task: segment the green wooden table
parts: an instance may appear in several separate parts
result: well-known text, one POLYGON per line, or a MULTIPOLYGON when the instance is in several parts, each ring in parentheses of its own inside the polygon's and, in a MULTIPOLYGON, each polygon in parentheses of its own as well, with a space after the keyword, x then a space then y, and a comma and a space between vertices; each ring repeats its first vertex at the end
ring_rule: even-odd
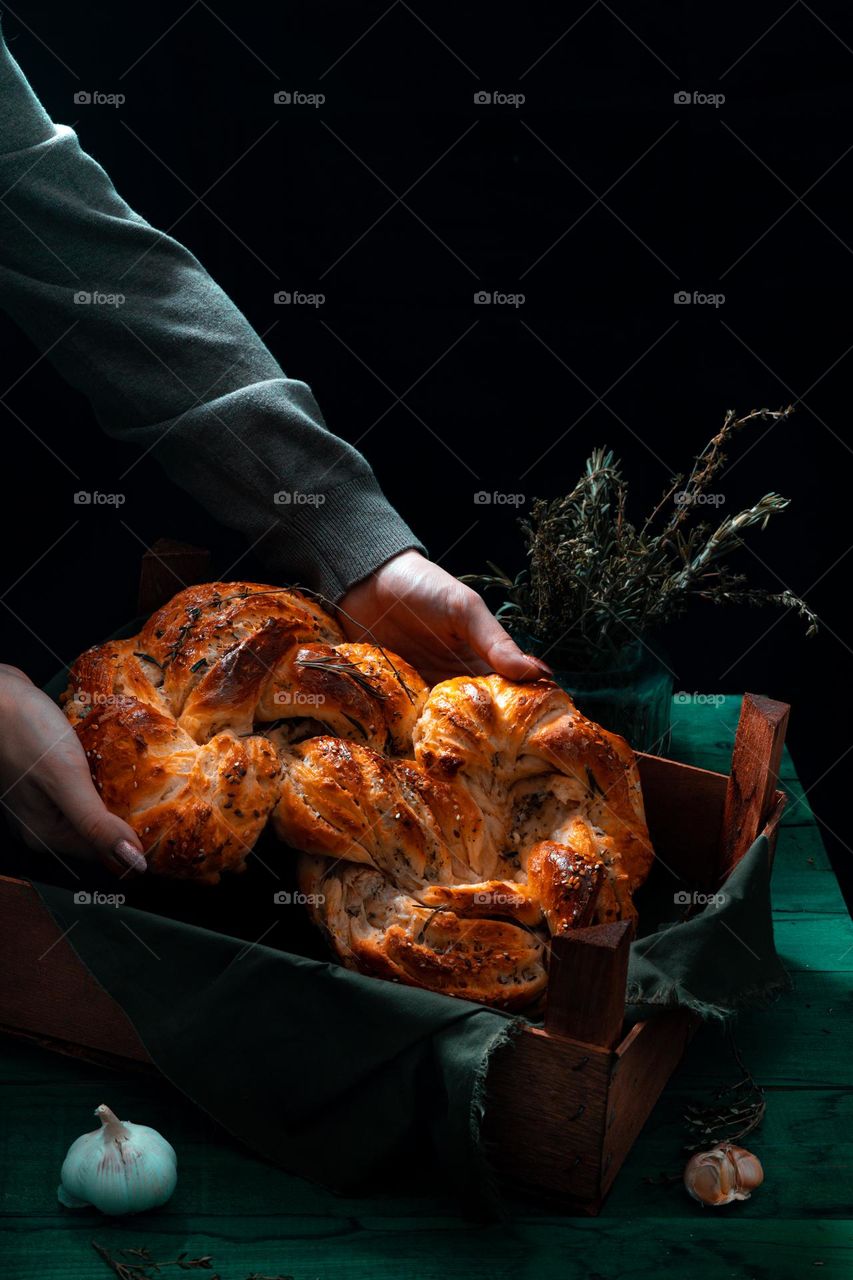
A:
MULTIPOLYGON (((767 1118, 749 1143, 765 1164, 766 1182, 750 1202, 708 1211, 690 1201, 679 1184, 662 1185, 658 1175, 680 1172, 684 1106, 737 1077, 724 1037, 717 1028, 703 1027, 650 1118, 598 1219, 567 1217, 529 1203, 513 1203, 506 1223, 483 1225, 467 1221, 447 1199, 406 1194, 369 1200, 340 1198, 262 1163, 238 1147, 160 1080, 91 1067, 15 1041, 0 1040, 2 1106, 0 1275, 15 1280, 110 1277, 111 1271, 90 1247, 93 1238, 115 1251, 144 1243, 161 1259, 211 1254, 214 1271, 167 1269, 163 1275, 220 1275, 223 1280, 243 1280, 252 1273, 305 1280, 490 1278, 558 1276, 611 1280, 657 1275, 774 1280, 810 1276, 849 1280, 853 1274, 853 1042, 850 1017, 853 928, 791 759, 785 755, 781 784, 790 795, 774 871, 774 913, 778 949, 795 983, 795 992, 768 1010, 742 1017, 736 1037, 746 1063, 767 1091, 767 1118), (69 1141, 88 1128, 93 1107, 104 1100, 125 1116, 156 1126, 173 1142, 179 1154, 180 1184, 171 1202, 155 1214, 115 1224, 97 1214, 65 1212, 56 1203, 58 1172, 69 1141)), ((727 772, 740 702, 730 697, 721 705, 675 705, 674 757, 727 772)))

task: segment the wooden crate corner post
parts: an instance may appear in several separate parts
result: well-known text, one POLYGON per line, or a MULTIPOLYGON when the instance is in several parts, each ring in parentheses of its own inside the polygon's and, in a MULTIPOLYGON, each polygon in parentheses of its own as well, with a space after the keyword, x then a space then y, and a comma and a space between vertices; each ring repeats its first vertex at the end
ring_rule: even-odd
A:
POLYGON ((545 1023, 547 1034, 566 1037, 607 1049, 613 1048, 620 1039, 625 1013, 625 1002, 630 945, 633 935, 633 921, 624 920, 575 930, 553 937, 550 946, 549 981, 545 1023))
MULTIPOLYGON (((744 696, 734 746, 731 771, 726 790, 719 854, 719 882, 723 881, 735 867, 765 827, 775 810, 780 811, 784 798, 776 789, 790 710, 790 705, 747 692, 744 696)), ((771 858, 775 827, 775 823, 771 835, 771 858)))

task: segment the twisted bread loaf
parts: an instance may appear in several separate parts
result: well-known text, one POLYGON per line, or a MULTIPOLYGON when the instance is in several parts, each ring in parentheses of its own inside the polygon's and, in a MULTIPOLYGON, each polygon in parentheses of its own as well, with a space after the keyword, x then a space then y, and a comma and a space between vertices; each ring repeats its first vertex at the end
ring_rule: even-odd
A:
POLYGON ((87 752, 93 777, 108 807, 130 822, 141 838, 152 871, 214 883, 225 870, 240 871, 269 818, 281 839, 300 851, 299 880, 312 914, 345 964, 358 970, 507 1008, 526 1006, 546 988, 548 936, 583 924, 634 916, 631 895, 648 874, 652 856, 633 754, 627 744, 588 721, 553 682, 517 685, 496 675, 448 680, 430 690, 408 663, 371 645, 347 644, 335 620, 301 593, 250 583, 217 583, 186 589, 152 617, 136 637, 91 648, 73 666, 63 704, 87 752))

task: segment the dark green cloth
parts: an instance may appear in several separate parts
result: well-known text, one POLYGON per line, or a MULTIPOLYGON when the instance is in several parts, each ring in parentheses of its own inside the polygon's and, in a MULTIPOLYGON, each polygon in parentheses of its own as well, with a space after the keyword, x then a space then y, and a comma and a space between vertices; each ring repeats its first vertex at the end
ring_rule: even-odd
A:
POLYGON ((769 847, 766 837, 759 836, 708 904, 699 913, 684 921, 676 919, 685 907, 675 900, 682 888, 672 893, 672 906, 656 929, 635 940, 631 947, 626 998, 630 1020, 647 1017, 677 1005, 690 1008, 704 1018, 726 1019, 740 1010, 769 1003, 791 985, 775 949, 771 908, 769 847))
MULTIPOLYGON (((252 1149, 294 1172, 337 1189, 357 1191, 396 1177, 413 1162, 394 1158, 413 1151, 443 1172, 470 1204, 494 1205, 494 1185, 479 1134, 489 1055, 523 1024, 523 1020, 462 1001, 355 974, 323 959, 323 944, 300 907, 287 907, 286 950, 274 949, 281 933, 269 931, 271 886, 261 865, 210 890, 142 877, 130 886, 99 879, 101 891, 125 890, 133 905, 115 907, 75 902, 73 890, 35 880, 40 893, 85 965, 126 1011, 156 1065, 176 1086, 252 1149)), ((628 1024, 681 1005, 705 1018, 724 1019, 773 999, 789 986, 773 940, 767 840, 759 837, 709 905, 685 922, 683 894, 698 888, 674 881, 658 863, 637 898, 643 935, 631 945, 626 1014, 628 1024)), ((286 876, 294 860, 272 840, 260 859, 286 876)), ((63 671, 45 689, 54 698, 66 687, 63 671)), ((115 634, 133 634, 137 620, 115 634)))

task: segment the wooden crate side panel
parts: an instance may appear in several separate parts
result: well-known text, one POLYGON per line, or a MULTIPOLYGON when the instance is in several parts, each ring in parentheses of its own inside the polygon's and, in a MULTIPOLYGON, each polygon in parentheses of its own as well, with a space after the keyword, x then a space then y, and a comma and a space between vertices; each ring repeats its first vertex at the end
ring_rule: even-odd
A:
POLYGON ((662 863, 687 882, 702 887, 715 886, 719 867, 719 849, 728 781, 727 776, 640 753, 637 757, 648 825, 653 846, 662 863))
POLYGON ((138 1062, 151 1061, 125 1012, 89 974, 32 886, 25 881, 0 876, 0 965, 6 978, 0 986, 0 1023, 10 1028, 138 1062))
POLYGON ((682 1057, 690 1037, 700 1020, 686 1010, 677 1010, 635 1025, 616 1052, 610 1080, 602 1157, 602 1195, 606 1193, 639 1134, 672 1073, 682 1057))
POLYGON ((591 1200, 598 1198, 606 1103, 613 1053, 532 1029, 526 1030, 511 1043, 495 1052, 489 1066, 483 1136, 491 1161, 502 1176, 517 1190, 540 1193, 544 1190, 561 1197, 591 1200))

